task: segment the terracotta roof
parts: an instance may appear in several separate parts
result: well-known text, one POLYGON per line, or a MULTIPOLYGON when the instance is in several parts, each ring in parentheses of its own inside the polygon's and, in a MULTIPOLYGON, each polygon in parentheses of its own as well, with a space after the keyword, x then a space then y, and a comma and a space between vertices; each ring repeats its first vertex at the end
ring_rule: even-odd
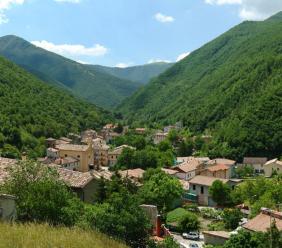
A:
POLYGON ((251 231, 260 232, 267 232, 267 229, 270 228, 270 224, 275 218, 276 225, 278 229, 278 230, 282 231, 282 213, 269 210, 273 213, 266 214, 268 213, 264 211, 263 211, 258 215, 252 219, 247 222, 247 223, 243 225, 244 228, 251 231))
POLYGON ((60 158, 55 161, 56 164, 62 165, 72 163, 76 163, 80 161, 79 159, 72 157, 66 157, 62 158, 60 160, 60 158))
POLYGON ((201 163, 196 159, 192 159, 187 161, 186 161, 180 164, 179 165, 174 167, 175 168, 182 171, 186 173, 189 172, 196 170, 197 168, 201 163))
POLYGON ((214 181, 219 180, 223 182, 224 183, 226 183, 230 180, 218 178, 205 176, 199 175, 196 176, 189 181, 189 184, 195 184, 199 185, 210 186, 212 185, 214 181))
POLYGON ((167 174, 170 175, 176 175, 174 174, 178 173, 178 171, 170 169, 162 168, 161 170, 167 174))
POLYGON ((8 170, 17 163, 17 160, 11 159, 0 157, 0 184, 2 184, 7 178, 9 174, 9 171, 8 170))
POLYGON ((203 231, 204 236, 205 234, 208 235, 212 236, 219 237, 227 239, 231 238, 230 237, 230 233, 225 231, 203 231))
POLYGON ((83 145, 67 144, 59 144, 61 145, 57 145, 56 148, 56 149, 61 150, 77 151, 87 151, 89 149, 89 145, 83 145))
POLYGON ((258 164, 265 164, 267 162, 267 158, 265 157, 244 157, 243 162, 243 164, 251 164, 249 165, 258 164))
POLYGON ((119 171, 120 175, 125 178, 126 177, 138 179, 141 179, 142 178, 145 171, 142 169, 138 168, 136 169, 132 169, 121 171, 119 171))
POLYGON ((228 159, 222 158, 217 158, 215 159, 214 159, 208 162, 210 164, 220 164, 229 165, 233 165, 237 162, 236 161, 228 159))
POLYGON ((83 172, 74 171, 66 169, 61 168, 57 168, 58 173, 61 180, 62 180, 68 185, 71 187, 76 188, 82 188, 84 187, 90 182, 94 179, 90 172, 82 173, 83 172))
POLYGON ((110 151, 109 150, 109 155, 112 154, 118 154, 118 155, 122 153, 123 149, 128 148, 136 150, 134 149, 136 148, 127 145, 123 145, 118 147, 117 147, 110 151))
POLYGON ((213 172, 219 171, 222 170, 227 170, 230 168, 226 165, 222 164, 218 164, 207 168, 208 171, 213 172))

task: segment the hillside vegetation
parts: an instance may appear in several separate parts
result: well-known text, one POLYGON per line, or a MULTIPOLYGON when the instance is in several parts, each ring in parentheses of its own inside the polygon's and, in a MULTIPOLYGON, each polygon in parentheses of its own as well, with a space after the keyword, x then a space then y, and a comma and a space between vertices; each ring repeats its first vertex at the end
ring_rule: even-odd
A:
POLYGON ((28 42, 16 36, 9 35, 0 38, 0 54, 32 73, 46 82, 64 89, 68 89, 75 94, 99 106, 106 108, 110 108, 117 105, 126 97, 131 95, 140 85, 140 83, 118 78, 95 68, 89 68, 85 65, 81 64, 58 55, 35 46, 28 42))
POLYGON ((151 63, 143 65, 124 68, 112 67, 108 67, 96 65, 89 65, 89 68, 95 68, 103 71, 107 73, 120 78, 129 80, 143 84, 147 84, 152 78, 156 77, 162 73, 173 65, 172 63, 158 62, 156 63, 151 63))
POLYGON ((212 130, 214 139, 211 149, 210 156, 224 156, 236 158, 241 158, 245 155, 252 156, 264 156, 273 157, 282 155, 282 37, 282 12, 262 22, 244 22, 192 53, 186 58, 175 65, 136 93, 121 105, 119 109, 130 122, 149 123, 157 122, 163 124, 173 123, 180 120, 193 131, 200 133, 206 130, 212 130))
POLYGON ((86 128, 95 128, 99 127, 111 117, 107 112, 101 110, 93 105, 80 100, 69 94, 50 86, 49 86, 17 66, 3 58, 0 57, 0 129, 0 154, 4 156, 13 157, 19 156, 18 151, 26 151, 30 156, 42 155, 45 145, 44 137, 57 137, 65 135, 69 132, 77 132, 86 128))
POLYGON ((127 247, 127 246, 117 242, 102 234, 98 233, 94 231, 86 231, 76 228, 71 229, 67 228, 60 228, 50 227, 49 225, 29 224, 14 224, 10 225, 8 224, 0 223, 0 248, 16 247, 27 248, 48 248, 52 247, 71 248, 86 248, 90 247, 95 248, 103 248, 107 247, 118 248, 123 248, 127 247))

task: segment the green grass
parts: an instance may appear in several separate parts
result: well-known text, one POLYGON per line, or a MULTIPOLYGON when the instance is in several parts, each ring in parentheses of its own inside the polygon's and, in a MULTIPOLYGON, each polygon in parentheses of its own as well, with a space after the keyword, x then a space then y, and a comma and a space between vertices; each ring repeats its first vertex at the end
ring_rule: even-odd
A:
POLYGON ((11 225, 2 223, 0 223, 0 248, 79 248, 84 248, 88 247, 95 248, 103 248, 107 247, 116 248, 126 248, 126 246, 113 240, 106 236, 102 234, 92 231, 85 231, 80 229, 58 228, 50 227, 49 225, 25 224, 15 224, 11 225))
POLYGON ((183 216, 189 212, 183 208, 177 208, 172 211, 170 211, 167 215, 167 223, 173 223, 178 222, 181 218, 183 216))

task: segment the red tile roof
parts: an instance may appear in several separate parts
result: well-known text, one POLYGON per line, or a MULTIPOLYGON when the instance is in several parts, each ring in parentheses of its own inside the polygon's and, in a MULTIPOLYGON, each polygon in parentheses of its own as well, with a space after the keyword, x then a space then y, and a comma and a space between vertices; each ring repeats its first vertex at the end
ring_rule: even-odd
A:
POLYGON ((227 183, 229 181, 228 179, 224 179, 212 177, 205 176, 199 175, 196 176, 189 181, 189 184, 194 184, 206 186, 210 186, 212 185, 214 181, 219 180, 223 182, 223 183, 227 183))
POLYGON ((251 231, 260 232, 268 232, 266 231, 270 228, 270 224, 271 224, 273 220, 275 220, 278 230, 282 231, 282 213, 273 211, 272 212, 267 214, 267 212, 262 211, 261 213, 252 219, 247 222, 247 223, 243 225, 244 228, 251 231))
POLYGON ((213 172, 219 171, 222 170, 227 170, 230 168, 226 165, 222 164, 216 164, 218 165, 212 166, 207 168, 208 171, 213 172))

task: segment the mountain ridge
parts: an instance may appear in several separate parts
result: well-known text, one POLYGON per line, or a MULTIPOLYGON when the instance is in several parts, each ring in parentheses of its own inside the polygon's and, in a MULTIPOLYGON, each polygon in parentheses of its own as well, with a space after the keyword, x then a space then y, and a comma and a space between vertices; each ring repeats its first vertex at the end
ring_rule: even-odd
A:
POLYGON ((280 156, 282 152, 278 147, 282 147, 282 143, 277 135, 282 132, 282 127, 273 123, 281 121, 279 114, 282 108, 281 103, 277 102, 280 97, 282 81, 281 77, 282 73, 279 66, 282 60, 282 25, 281 12, 271 18, 261 22, 243 22, 197 50, 181 61, 177 63, 123 102, 117 109, 131 122, 170 124, 180 120, 195 133, 213 130, 216 142, 213 154, 239 158, 246 155, 280 156), (259 136, 256 132, 255 123, 248 123, 250 115, 261 125, 259 136), (262 103, 269 105, 265 99, 273 99, 277 103, 267 111, 262 103), (229 148, 229 154, 223 154, 219 152, 224 143, 229 148), (252 113, 257 111, 261 111, 260 120, 252 113), (268 114, 273 118, 269 124, 268 114), (238 134, 234 134, 232 129, 237 130, 238 134), (266 127, 267 122, 269 126, 269 132, 266 127))

